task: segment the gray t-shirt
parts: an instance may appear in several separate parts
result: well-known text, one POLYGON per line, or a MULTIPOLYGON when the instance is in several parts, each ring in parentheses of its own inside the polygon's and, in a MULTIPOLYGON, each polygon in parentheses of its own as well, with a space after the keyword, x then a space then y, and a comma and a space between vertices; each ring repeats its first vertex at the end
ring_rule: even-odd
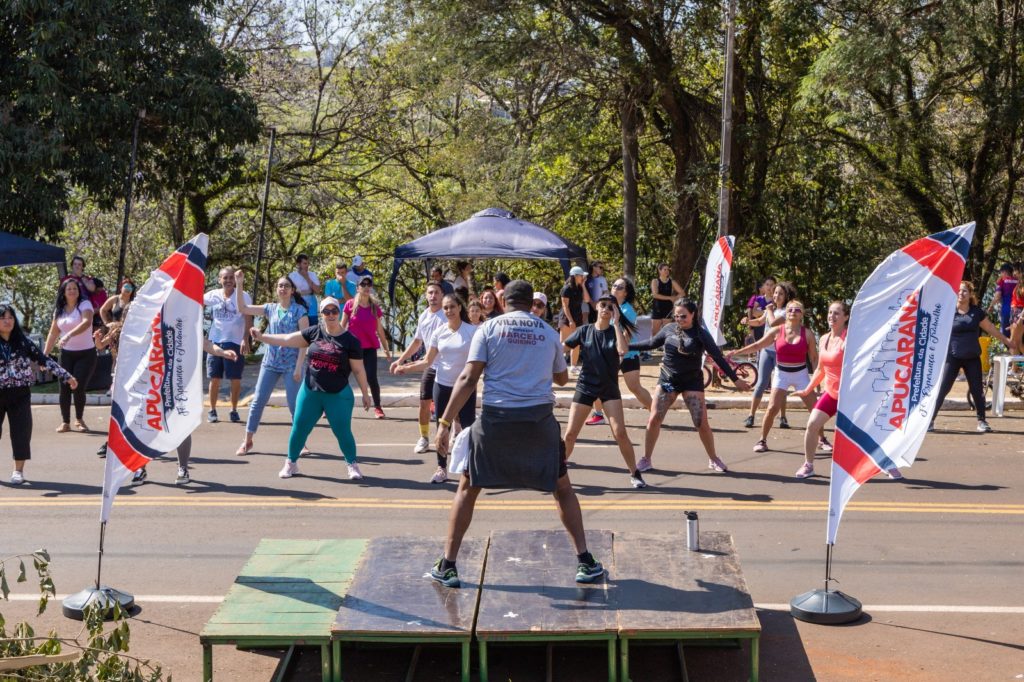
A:
POLYGON ((540 318, 528 312, 512 311, 483 323, 473 338, 467 362, 485 362, 482 404, 486 405, 518 408, 553 403, 552 375, 567 370, 557 332, 540 318))

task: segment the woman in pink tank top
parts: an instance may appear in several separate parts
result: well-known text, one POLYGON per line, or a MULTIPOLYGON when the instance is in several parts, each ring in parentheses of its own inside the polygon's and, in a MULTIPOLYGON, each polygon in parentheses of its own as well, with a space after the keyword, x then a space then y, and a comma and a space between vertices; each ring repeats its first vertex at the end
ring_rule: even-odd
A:
MULTIPOLYGON (((754 453, 768 451, 767 439, 776 417, 781 410, 790 388, 801 390, 809 384, 808 365, 812 368, 817 364, 817 351, 810 332, 802 323, 804 308, 800 301, 793 299, 786 304, 784 324, 770 330, 758 341, 728 355, 738 355, 760 350, 774 344, 777 362, 768 406, 761 428, 761 438, 753 448, 754 453)), ((814 399, 809 396, 802 396, 802 400, 809 411, 814 407, 814 399)))
POLYGON ((800 398, 809 398, 813 390, 822 382, 824 390, 811 411, 804 436, 805 461, 795 474, 797 478, 807 478, 814 474, 813 466, 816 449, 831 453, 832 447, 824 435, 823 429, 826 422, 836 414, 838 405, 838 397, 845 346, 846 333, 850 310, 846 302, 837 300, 830 304, 828 314, 829 332, 822 337, 819 348, 819 363, 807 387, 794 393, 800 398))

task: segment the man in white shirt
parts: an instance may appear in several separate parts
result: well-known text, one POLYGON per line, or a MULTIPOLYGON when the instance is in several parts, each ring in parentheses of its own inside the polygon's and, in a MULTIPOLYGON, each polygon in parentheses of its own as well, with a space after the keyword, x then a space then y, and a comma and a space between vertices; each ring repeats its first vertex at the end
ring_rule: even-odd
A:
POLYGON ((306 305, 310 325, 317 325, 317 314, 318 308, 317 295, 321 293, 321 283, 316 273, 309 270, 309 257, 301 252, 296 258, 296 269, 288 275, 298 294, 302 297, 306 305))
MULTIPOLYGON (((207 376, 209 380, 209 393, 210 409, 207 420, 212 423, 219 421, 216 409, 222 379, 226 377, 230 382, 230 398, 231 410, 229 417, 232 422, 242 422, 237 410, 241 386, 240 380, 245 363, 245 356, 249 351, 248 335, 247 331, 253 324, 252 316, 242 314, 236 305, 234 269, 226 266, 219 271, 220 288, 207 291, 204 296, 204 304, 210 311, 212 321, 208 334, 209 340, 226 351, 231 350, 236 352, 237 360, 231 361, 222 357, 207 355, 207 376)), ((246 305, 253 305, 248 293, 242 292, 246 305)))
MULTIPOLYGON (((403 354, 390 365, 390 372, 396 375, 396 369, 414 355, 421 347, 425 348, 437 329, 446 325, 447 321, 442 308, 443 291, 439 283, 431 281, 427 284, 425 294, 428 306, 420 315, 413 340, 403 354)), ((420 454, 429 451, 430 405, 432 401, 434 383, 436 375, 436 362, 423 373, 420 388, 420 403, 418 419, 420 436, 414 448, 415 453, 420 454)))

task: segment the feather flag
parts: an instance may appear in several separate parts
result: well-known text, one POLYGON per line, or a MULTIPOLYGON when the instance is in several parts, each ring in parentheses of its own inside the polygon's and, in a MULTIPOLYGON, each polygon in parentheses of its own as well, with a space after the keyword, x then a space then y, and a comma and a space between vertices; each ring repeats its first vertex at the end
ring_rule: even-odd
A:
POLYGON ((726 343, 721 327, 726 295, 728 291, 731 277, 731 269, 735 237, 729 236, 723 236, 716 241, 709 254, 706 267, 704 281, 704 290, 701 311, 702 318, 705 326, 720 347, 726 343))

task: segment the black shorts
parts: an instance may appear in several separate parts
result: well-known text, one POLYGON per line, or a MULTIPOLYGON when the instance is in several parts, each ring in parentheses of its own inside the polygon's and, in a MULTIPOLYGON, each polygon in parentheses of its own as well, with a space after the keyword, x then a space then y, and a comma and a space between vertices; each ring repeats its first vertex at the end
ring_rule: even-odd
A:
POLYGON ((225 342, 216 344, 224 350, 232 350, 236 352, 237 356, 237 360, 233 361, 217 356, 209 354, 207 358, 207 378, 211 379, 215 378, 219 379, 240 380, 245 364, 245 357, 241 352, 239 344, 225 342))
POLYGON ((641 366, 640 359, 637 355, 637 357, 627 358, 622 359, 620 363, 620 370, 623 375, 633 371, 639 371, 641 366))
POLYGON ((588 406, 592 406, 596 400, 609 401, 622 400, 621 392, 618 386, 609 386, 601 389, 596 396, 584 393, 577 389, 571 402, 588 406))
POLYGON ((560 478, 567 475, 567 470, 566 449, 564 440, 560 440, 559 450, 560 458, 558 473, 558 478, 560 478))
POLYGON ((426 401, 433 400, 433 393, 436 374, 436 370, 433 368, 428 368, 423 374, 421 378, 419 399, 422 401, 426 401))
POLYGON ((658 385, 662 388, 663 391, 676 393, 693 392, 704 392, 703 373, 699 372, 698 373, 672 377, 668 379, 664 376, 659 377, 658 385))
POLYGON ((671 303, 665 302, 665 307, 662 307, 656 304, 663 302, 659 301, 654 305, 652 306, 651 319, 667 319, 671 318, 673 310, 673 306, 671 303))

